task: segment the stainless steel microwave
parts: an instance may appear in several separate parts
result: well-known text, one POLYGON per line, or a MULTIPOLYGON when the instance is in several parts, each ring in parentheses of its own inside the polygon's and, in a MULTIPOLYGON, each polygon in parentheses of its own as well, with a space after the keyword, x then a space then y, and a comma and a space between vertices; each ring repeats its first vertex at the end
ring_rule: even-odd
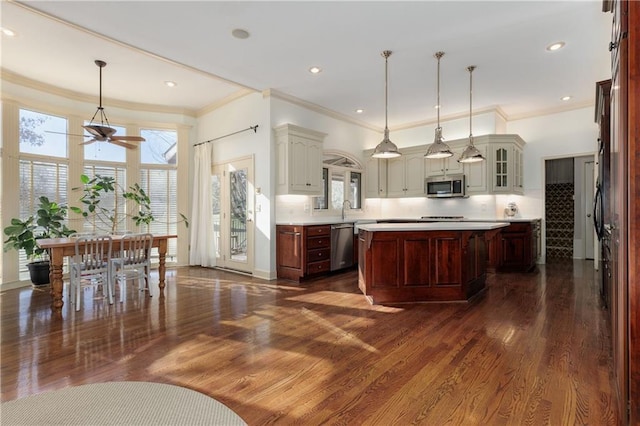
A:
POLYGON ((436 176, 425 178, 425 193, 427 197, 438 198, 465 197, 465 174, 460 174, 456 175, 436 176))

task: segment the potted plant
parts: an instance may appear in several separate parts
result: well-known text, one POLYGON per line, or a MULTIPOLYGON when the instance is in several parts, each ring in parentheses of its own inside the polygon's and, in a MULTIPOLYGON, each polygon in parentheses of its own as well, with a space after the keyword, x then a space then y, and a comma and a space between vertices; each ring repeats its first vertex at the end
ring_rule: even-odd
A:
POLYGON ((4 234, 8 237, 4 242, 4 252, 12 249, 19 250, 24 250, 29 262, 27 266, 30 272, 31 280, 34 285, 49 284, 49 261, 47 251, 37 246, 37 239, 66 237, 75 232, 64 223, 68 207, 51 201, 45 196, 40 196, 37 214, 29 216, 25 219, 13 218, 10 225, 4 229, 4 234))

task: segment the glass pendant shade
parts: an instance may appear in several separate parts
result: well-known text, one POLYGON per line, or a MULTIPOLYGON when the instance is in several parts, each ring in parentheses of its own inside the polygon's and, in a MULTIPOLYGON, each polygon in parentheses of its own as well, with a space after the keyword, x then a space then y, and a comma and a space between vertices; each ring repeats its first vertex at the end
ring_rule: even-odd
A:
POLYGON ((485 159, 482 154, 474 145, 474 139, 472 133, 472 73, 476 66, 470 66, 466 68, 469 72, 470 78, 470 88, 469 92, 470 96, 470 118, 469 120, 470 126, 469 143, 458 160, 458 162, 463 163, 468 163, 481 162, 485 159))
POLYGON ((384 50, 381 55, 385 58, 385 126, 383 139, 376 147, 372 155, 373 158, 393 158, 401 156, 401 154, 398 150, 397 146, 389 139, 388 118, 388 58, 392 52, 387 50, 384 50))
POLYGON ((435 134, 434 143, 429 146, 424 157, 431 159, 438 159, 451 157, 453 154, 448 145, 443 141, 442 132, 440 125, 440 60, 444 53, 440 51, 434 55, 438 61, 437 72, 437 126, 435 130, 435 134))

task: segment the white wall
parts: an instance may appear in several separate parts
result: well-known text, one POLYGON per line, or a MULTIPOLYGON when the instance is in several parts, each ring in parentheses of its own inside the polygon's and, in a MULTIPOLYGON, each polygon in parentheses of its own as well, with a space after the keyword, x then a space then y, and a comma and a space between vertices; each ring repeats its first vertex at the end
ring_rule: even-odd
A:
MULTIPOLYGON (((399 148, 430 144, 434 142, 436 123, 432 123, 428 125, 397 130, 390 130, 390 138, 399 148)), ((497 133, 504 133, 502 123, 503 121, 494 111, 479 114, 473 116, 473 132, 474 136, 497 133)), ((469 117, 463 117, 451 120, 441 120, 442 131, 445 142, 465 138, 469 136, 469 117)), ((379 140, 366 148, 375 148, 379 140)))

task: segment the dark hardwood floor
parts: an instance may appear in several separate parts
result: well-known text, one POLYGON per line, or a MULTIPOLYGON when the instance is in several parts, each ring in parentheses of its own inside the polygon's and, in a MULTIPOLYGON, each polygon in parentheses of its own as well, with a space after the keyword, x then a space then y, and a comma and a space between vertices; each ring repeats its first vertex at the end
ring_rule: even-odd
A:
POLYGON ((538 267, 537 272, 488 274, 488 289, 470 303, 371 306, 358 290, 355 270, 299 285, 284 281, 266 281, 204 268, 169 269, 164 297, 159 295, 155 276, 153 297, 140 297, 130 284, 127 302, 110 305, 92 290, 86 291, 82 310, 76 314, 66 297, 62 321, 51 321, 49 289, 13 289, 1 293, 1 396, 4 401, 74 385, 111 381, 149 381, 179 385, 207 394, 229 406, 250 425, 281 424, 405 425, 409 424, 442 425, 618 425, 610 378, 610 341, 605 313, 599 301, 597 277, 591 262, 571 261, 538 267))

